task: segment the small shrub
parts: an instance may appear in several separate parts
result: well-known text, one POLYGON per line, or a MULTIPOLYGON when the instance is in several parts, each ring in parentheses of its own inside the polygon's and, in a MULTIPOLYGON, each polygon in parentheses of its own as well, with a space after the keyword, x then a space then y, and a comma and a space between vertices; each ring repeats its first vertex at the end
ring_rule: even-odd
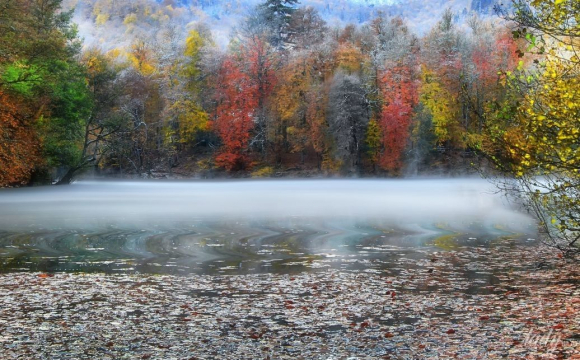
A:
POLYGON ((254 178, 258 178, 271 177, 275 172, 274 168, 269 166, 267 167, 263 167, 253 172, 252 172, 251 176, 254 178))

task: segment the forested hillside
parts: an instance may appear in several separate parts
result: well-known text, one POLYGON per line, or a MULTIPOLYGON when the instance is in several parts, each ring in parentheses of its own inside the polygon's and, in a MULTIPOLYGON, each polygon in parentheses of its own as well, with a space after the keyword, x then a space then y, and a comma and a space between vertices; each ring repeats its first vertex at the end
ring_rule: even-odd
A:
MULTIPOLYGON (((66 0, 62 3, 65 9, 76 8, 74 21, 80 25, 80 35, 88 43, 98 42, 102 46, 113 47, 124 43, 127 38, 138 33, 143 36, 156 32, 156 28, 169 22, 184 24, 193 22, 202 23, 211 28, 213 37, 220 46, 226 47, 229 42, 232 29, 239 26, 261 1, 259 0, 140 0, 122 1, 100 0, 66 0)), ((457 21, 463 23, 474 12, 484 15, 492 15, 495 0, 411 0, 407 1, 395 0, 340 0, 336 1, 302 0, 299 6, 312 8, 331 26, 344 26, 350 23, 358 25, 369 21, 380 15, 390 17, 403 17, 408 21, 411 31, 422 36, 435 24, 447 8, 452 10, 457 21)))
MULTIPOLYGON (((101 174, 151 176, 158 173, 191 176, 268 176, 289 170, 304 174, 347 174, 397 176, 416 171, 465 171, 477 155, 495 151, 484 114, 506 97, 506 75, 531 64, 532 56, 522 57, 529 41, 515 38, 505 21, 465 10, 459 15, 448 8, 422 36, 411 30, 405 17, 395 17, 375 9, 386 9, 395 14, 413 10, 421 1, 371 6, 363 2, 301 3, 295 0, 266 0, 249 9, 230 2, 127 1, 91 0, 76 2, 53 0, 8 0, 2 3, 0 50, 0 89, 2 132, 10 141, 2 144, 0 182, 6 186, 50 179, 66 183, 87 168, 101 174), (355 7, 370 9, 360 23, 343 25, 326 21, 340 4, 353 16, 355 7), (221 29, 212 27, 209 18, 231 17, 240 17, 225 47, 215 39, 221 29)), ((477 1, 468 6, 488 10, 492 3, 477 1)), ((443 2, 429 2, 431 7, 443 2)))

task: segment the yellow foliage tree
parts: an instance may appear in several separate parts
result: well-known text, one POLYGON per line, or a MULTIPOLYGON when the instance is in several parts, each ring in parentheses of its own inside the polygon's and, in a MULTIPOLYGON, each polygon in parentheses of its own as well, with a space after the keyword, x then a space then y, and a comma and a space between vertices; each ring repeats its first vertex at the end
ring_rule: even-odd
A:
POLYGON ((137 19, 137 15, 135 13, 131 13, 126 16, 125 17, 123 23, 128 26, 132 24, 136 23, 137 19))
POLYGON ((499 166, 513 175, 516 180, 509 189, 525 198, 529 206, 538 216, 549 242, 567 254, 580 254, 580 130, 580 62, 578 56, 580 33, 580 3, 576 0, 543 0, 525 1, 516 1, 516 15, 512 19, 521 26, 514 34, 530 41, 530 50, 545 55, 533 70, 508 73, 508 88, 511 95, 499 109, 494 109, 494 122, 490 129, 491 136, 504 152, 494 158, 499 166))
POLYGON ((110 15, 102 13, 96 16, 95 22, 97 26, 102 26, 106 24, 110 17, 110 15))
POLYGON ((138 39, 131 47, 130 51, 127 55, 129 60, 135 69, 143 75, 147 76, 151 75, 155 73, 156 69, 154 65, 154 60, 150 48, 146 45, 144 41, 138 39))
POLYGON ((201 107, 192 100, 185 99, 180 101, 175 102, 171 109, 176 115, 178 126, 178 135, 179 133, 178 141, 181 143, 188 143, 194 141, 200 130, 201 131, 205 131, 209 129, 209 116, 201 107))
POLYGON ((201 50, 206 45, 206 41, 202 37, 199 32, 195 30, 191 30, 186 38, 184 54, 185 58, 185 62, 181 71, 188 85, 189 90, 195 92, 199 92, 200 79, 201 71, 199 67, 199 62, 201 58, 201 50))
POLYGON ((463 146, 462 134, 463 132, 459 124, 456 120, 457 116, 457 102, 447 89, 440 82, 436 74, 425 66, 422 66, 422 84, 420 90, 420 100, 432 116, 433 130, 439 144, 443 145, 450 142, 456 145, 463 146))
POLYGON ((180 76, 170 83, 176 93, 175 102, 171 105, 170 110, 173 115, 173 120, 166 129, 166 143, 176 143, 184 144, 194 142, 200 131, 205 131, 209 130, 209 116, 200 104, 200 93, 203 87, 203 82, 201 78, 202 73, 199 64, 202 48, 206 45, 207 40, 203 38, 199 32, 195 30, 191 30, 188 34, 183 51, 184 56, 181 62, 176 64, 175 67, 180 76))
POLYGON ((374 170, 376 170, 376 166, 379 160, 382 142, 381 134, 381 130, 379 125, 376 119, 372 119, 369 123, 367 130, 365 141, 367 148, 367 153, 371 162, 373 166, 374 170))

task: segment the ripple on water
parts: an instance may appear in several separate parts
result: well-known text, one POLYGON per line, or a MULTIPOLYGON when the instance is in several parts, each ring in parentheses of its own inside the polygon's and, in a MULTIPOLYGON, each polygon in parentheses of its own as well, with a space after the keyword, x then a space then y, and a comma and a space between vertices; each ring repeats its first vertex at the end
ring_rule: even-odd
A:
MULTIPOLYGON (((446 180, 418 181, 313 181, 185 183, 82 183, 63 189, 47 188, 23 189, 0 192, 0 271, 84 272, 181 274, 186 273, 227 274, 316 272, 331 268, 347 271, 365 271, 394 274, 410 269, 436 272, 437 262, 432 262, 438 251, 462 252, 514 242, 535 245, 535 227, 532 220, 500 202, 496 196, 485 192, 485 183, 474 180, 446 180)), ((484 263, 472 263, 466 270, 465 276, 471 278, 476 289, 493 282, 493 274, 486 273, 484 263)))

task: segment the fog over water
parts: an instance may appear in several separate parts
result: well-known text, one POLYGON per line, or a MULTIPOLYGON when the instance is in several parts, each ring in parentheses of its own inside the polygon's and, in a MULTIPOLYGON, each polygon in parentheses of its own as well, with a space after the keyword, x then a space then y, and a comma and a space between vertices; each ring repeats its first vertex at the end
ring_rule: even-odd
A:
POLYGON ((133 271, 159 273, 200 273, 297 272, 327 267, 348 268, 391 268, 404 258, 422 258, 432 252, 491 246, 501 240, 530 242, 535 236, 535 220, 507 203, 488 182, 478 179, 416 179, 412 180, 275 180, 156 182, 101 182, 84 181, 68 186, 0 190, 0 271, 133 271))
POLYGON ((6 190, 0 191, 0 228, 5 230, 33 226, 47 227, 82 228, 112 224, 130 226, 164 225, 195 219, 221 220, 226 219, 283 219, 292 217, 332 219, 379 219, 391 224, 405 224, 443 222, 462 223, 474 221, 504 225, 512 227, 527 227, 531 221, 529 217, 514 209, 495 190, 489 182, 478 179, 418 179, 414 180, 292 180, 161 182, 80 182, 64 187, 46 187, 6 190))

